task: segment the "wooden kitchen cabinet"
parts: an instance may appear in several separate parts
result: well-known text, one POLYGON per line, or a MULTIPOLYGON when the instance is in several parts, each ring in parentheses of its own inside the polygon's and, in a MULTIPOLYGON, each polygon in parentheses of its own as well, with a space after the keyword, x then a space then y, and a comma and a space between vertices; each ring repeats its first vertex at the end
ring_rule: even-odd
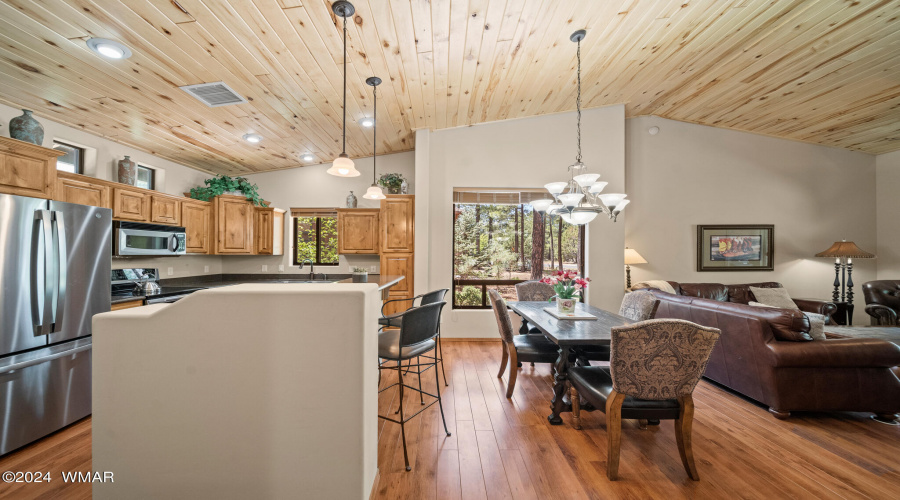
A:
POLYGON ((55 199, 63 202, 107 208, 112 208, 110 199, 112 189, 108 184, 96 181, 92 178, 80 175, 63 172, 58 172, 58 178, 55 199))
POLYGON ((255 225, 255 253, 262 255, 283 255, 284 251, 284 217, 285 211, 280 209, 268 207, 255 207, 256 216, 255 225))
POLYGON ((255 214, 254 205, 243 196, 219 195, 213 201, 213 217, 212 238, 214 242, 214 254, 239 254, 250 255, 254 253, 254 245, 253 232, 255 220, 255 214))
POLYGON ((64 155, 62 151, 46 148, 29 143, 5 137, 0 137, 0 193, 48 199, 54 198, 57 181, 57 172, 56 167, 57 157, 64 155))
POLYGON ((380 254, 380 244, 379 209, 337 209, 338 215, 338 254, 380 254))
POLYGON ((152 194, 151 197, 151 206, 150 221, 154 223, 165 224, 180 225, 181 219, 181 201, 177 198, 161 195, 152 194))
POLYGON ((381 221, 381 253, 414 253, 415 224, 414 209, 414 195, 386 195, 386 199, 382 200, 380 213, 381 221))
POLYGON ((185 228, 186 234, 186 253, 202 254, 206 254, 210 253, 210 246, 211 216, 212 210, 210 202, 186 199, 181 201, 181 222, 185 228))
POLYGON ((149 222, 151 214, 151 195, 143 190, 124 187, 115 187, 113 190, 113 218, 116 219, 143 222, 149 222))
MULTIPOLYGON (((382 254, 380 262, 380 274, 383 276, 404 276, 405 278, 389 289, 388 300, 410 298, 414 296, 414 282, 413 278, 414 264, 414 258, 413 254, 407 253, 399 254, 382 254)), ((385 309, 385 315, 393 314, 405 310, 411 306, 411 301, 390 303, 385 309)))

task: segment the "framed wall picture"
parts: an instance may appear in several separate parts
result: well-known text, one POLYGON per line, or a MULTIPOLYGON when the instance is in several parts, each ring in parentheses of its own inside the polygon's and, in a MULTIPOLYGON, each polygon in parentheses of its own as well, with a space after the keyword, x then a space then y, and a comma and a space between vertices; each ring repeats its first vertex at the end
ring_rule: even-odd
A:
POLYGON ((697 271, 774 271, 774 225, 697 225, 697 271))

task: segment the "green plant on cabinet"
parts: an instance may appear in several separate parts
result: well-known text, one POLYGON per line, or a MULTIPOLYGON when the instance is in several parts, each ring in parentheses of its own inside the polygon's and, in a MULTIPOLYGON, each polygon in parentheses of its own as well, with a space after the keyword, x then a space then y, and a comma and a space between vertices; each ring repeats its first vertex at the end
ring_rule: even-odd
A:
POLYGON ((401 186, 405 179, 400 173, 387 173, 381 175, 377 183, 387 190, 391 194, 400 194, 401 186))
POLYGON ((232 177, 220 174, 213 178, 204 180, 205 187, 195 187, 190 190, 190 198, 205 201, 209 201, 213 198, 220 195, 233 192, 240 192, 250 201, 255 205, 260 206, 264 206, 264 202, 258 192, 258 186, 249 182, 245 177, 232 177))

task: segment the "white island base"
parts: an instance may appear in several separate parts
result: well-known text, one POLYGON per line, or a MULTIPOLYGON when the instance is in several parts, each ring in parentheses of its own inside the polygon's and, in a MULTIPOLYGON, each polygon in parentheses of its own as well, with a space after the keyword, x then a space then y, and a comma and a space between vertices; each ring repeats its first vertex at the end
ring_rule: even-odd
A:
POLYGON ((93 322, 93 470, 114 472, 114 483, 94 483, 94 499, 240 499, 257 498, 364 499, 369 497, 377 471, 377 324, 382 298, 375 284, 246 284, 197 292, 173 304, 160 304, 96 315, 93 322))

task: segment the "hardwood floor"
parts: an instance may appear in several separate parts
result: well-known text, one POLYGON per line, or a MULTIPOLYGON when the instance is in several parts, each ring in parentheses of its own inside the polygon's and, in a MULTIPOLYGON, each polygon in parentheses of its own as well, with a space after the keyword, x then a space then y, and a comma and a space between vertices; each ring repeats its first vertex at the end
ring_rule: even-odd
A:
MULTIPOLYGON (((582 431, 571 428, 571 414, 565 414, 562 426, 550 426, 546 421, 552 382, 549 365, 522 366, 513 398, 505 399, 505 380, 496 377, 500 356, 499 342, 443 342, 450 387, 441 386, 447 423, 453 436, 445 437, 437 404, 409 422, 406 434, 413 471, 405 471, 398 424, 379 422, 379 466, 381 474, 376 499, 497 499, 650 498, 668 500, 679 498, 900 498, 900 428, 871 422, 868 414, 798 414, 783 422, 771 417, 765 409, 709 382, 701 382, 694 395, 695 411, 693 442, 700 482, 689 481, 682 467, 671 421, 641 431, 635 421, 624 420, 618 482, 609 482, 605 476, 606 456, 605 416, 599 412, 582 412, 582 431)), ((58 472, 91 470, 89 417, 43 440, 0 459, 0 470, 52 471, 54 480, 46 484, 0 484, 0 498, 90 498, 90 484, 64 484, 58 472)), ((379 401, 380 412, 395 411, 398 403, 396 390, 385 391, 379 401)), ((411 392, 403 404, 413 412, 420 407, 417 394, 411 392)), ((430 371, 422 382, 427 390, 434 392, 434 375, 430 371)), ((381 384, 390 384, 393 376, 386 373, 381 384)))

